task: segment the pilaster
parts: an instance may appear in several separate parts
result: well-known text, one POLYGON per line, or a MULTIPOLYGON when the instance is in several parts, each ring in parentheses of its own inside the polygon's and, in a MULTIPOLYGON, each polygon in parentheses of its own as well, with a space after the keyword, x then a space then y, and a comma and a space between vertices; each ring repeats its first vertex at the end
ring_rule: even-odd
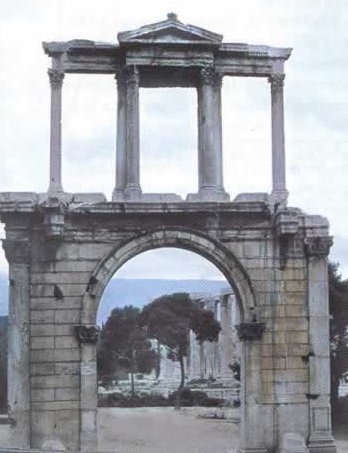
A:
POLYGON ((9 307, 8 330, 8 410, 10 419, 12 420, 11 431, 12 446, 18 448, 30 448, 30 338, 29 327, 30 323, 29 310, 30 276, 30 245, 28 241, 14 240, 7 239, 3 241, 3 246, 9 265, 9 307))
POLYGON ((310 453, 336 453, 336 448, 332 434, 330 398, 330 353, 328 295, 328 281, 327 258, 332 242, 332 236, 313 236, 305 238, 305 250, 307 255, 308 277, 309 334, 310 340, 310 352, 309 359, 310 381, 308 394, 310 413, 310 433, 308 446, 310 453))

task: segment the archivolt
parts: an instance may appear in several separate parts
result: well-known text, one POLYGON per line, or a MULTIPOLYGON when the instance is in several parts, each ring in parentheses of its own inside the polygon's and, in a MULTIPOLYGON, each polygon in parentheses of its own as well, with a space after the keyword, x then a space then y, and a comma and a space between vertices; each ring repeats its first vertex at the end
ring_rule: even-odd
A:
POLYGON ((153 249, 164 247, 172 247, 185 249, 196 253, 204 257, 214 264, 223 273, 233 289, 240 307, 241 319, 245 321, 251 320, 257 313, 255 296, 250 279, 246 271, 234 254, 218 241, 208 236, 194 230, 175 228, 171 229, 163 229, 150 232, 132 238, 115 248, 106 256, 100 262, 93 273, 92 278, 93 285, 91 290, 85 294, 81 322, 85 324, 95 324, 99 301, 109 281, 118 269, 130 259, 143 252, 153 249))

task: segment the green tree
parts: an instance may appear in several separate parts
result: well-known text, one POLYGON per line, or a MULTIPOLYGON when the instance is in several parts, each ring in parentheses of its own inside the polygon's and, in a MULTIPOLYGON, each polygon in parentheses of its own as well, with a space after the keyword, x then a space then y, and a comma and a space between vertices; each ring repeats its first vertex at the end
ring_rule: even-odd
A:
POLYGON ((141 325, 146 327, 150 337, 154 338, 168 349, 168 358, 174 361, 178 361, 180 365, 181 375, 181 381, 178 389, 179 393, 184 387, 185 380, 184 357, 188 355, 190 329, 194 332, 198 341, 201 342, 207 341, 211 342, 217 340, 221 328, 219 322, 215 320, 213 312, 204 309, 197 301, 193 301, 187 293, 176 293, 171 295, 164 295, 156 299, 144 307, 141 316, 141 325))
POLYGON ((348 372, 348 338, 347 334, 348 322, 348 280, 342 280, 341 276, 338 272, 338 264, 330 262, 328 267, 329 287, 329 306, 331 322, 330 323, 330 341, 331 363, 331 401, 334 406, 338 398, 338 392, 340 380, 344 373, 348 372))
POLYGON ((108 319, 102 328, 100 340, 98 347, 98 373, 100 377, 106 375, 111 376, 120 371, 130 373, 131 377, 131 388, 132 396, 135 396, 134 377, 134 372, 149 373, 156 366, 157 358, 157 353, 153 350, 148 336, 145 330, 141 328, 139 323, 140 317, 140 310, 132 306, 124 306, 126 307, 113 309, 108 319))

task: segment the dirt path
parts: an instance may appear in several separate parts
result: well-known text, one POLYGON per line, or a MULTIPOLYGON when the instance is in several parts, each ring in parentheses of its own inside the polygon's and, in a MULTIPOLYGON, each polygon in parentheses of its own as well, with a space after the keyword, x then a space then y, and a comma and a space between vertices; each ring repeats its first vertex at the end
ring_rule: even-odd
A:
POLYGON ((224 453, 236 451, 238 444, 239 425, 219 420, 197 419, 192 410, 186 409, 176 410, 172 408, 153 408, 119 409, 114 408, 110 409, 100 409, 99 416, 99 427, 104 436, 100 444, 100 450, 104 452, 131 453, 224 453))
MULTIPOLYGON (((172 408, 143 408, 129 409, 107 408, 99 410, 99 453, 222 453, 236 453, 239 439, 239 425, 225 421, 201 419, 196 417, 197 409, 189 408, 177 411, 172 408)), ((334 431, 339 453, 348 453, 348 428, 341 426, 334 431)), ((0 425, 0 448, 10 446, 9 425, 0 425)))

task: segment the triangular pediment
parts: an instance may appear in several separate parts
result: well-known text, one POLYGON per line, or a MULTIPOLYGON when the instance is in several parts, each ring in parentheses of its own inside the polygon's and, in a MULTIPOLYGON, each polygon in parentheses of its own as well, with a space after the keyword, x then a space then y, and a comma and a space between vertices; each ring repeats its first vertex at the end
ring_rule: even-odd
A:
POLYGON ((135 30, 122 32, 118 34, 118 39, 121 44, 133 43, 154 44, 171 44, 169 43, 178 44, 195 44, 199 43, 206 44, 220 44, 222 40, 222 35, 217 34, 196 26, 184 24, 178 20, 175 14, 171 13, 165 21, 143 26, 135 30))

